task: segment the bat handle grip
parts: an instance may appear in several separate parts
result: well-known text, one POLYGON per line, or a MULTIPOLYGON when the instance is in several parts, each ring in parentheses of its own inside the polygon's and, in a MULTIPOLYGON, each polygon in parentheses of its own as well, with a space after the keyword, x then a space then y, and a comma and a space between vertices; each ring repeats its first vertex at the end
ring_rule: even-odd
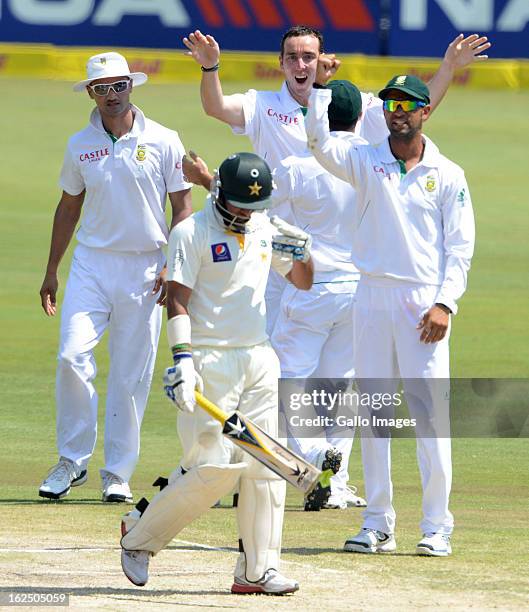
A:
POLYGON ((217 420, 222 424, 224 424, 228 416, 229 415, 222 410, 212 402, 202 395, 199 391, 195 390, 195 399, 198 405, 203 409, 211 416, 217 420))

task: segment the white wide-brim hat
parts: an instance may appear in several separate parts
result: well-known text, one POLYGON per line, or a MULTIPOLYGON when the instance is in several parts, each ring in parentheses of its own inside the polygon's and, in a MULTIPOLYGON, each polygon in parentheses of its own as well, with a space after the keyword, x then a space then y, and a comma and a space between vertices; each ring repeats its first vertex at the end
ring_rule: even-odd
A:
POLYGON ((130 77, 135 87, 143 84, 147 81, 148 77, 144 72, 135 72, 131 73, 127 61, 121 54, 114 52, 106 52, 90 57, 87 63, 87 78, 77 83, 73 86, 73 90, 77 92, 83 91, 87 85, 95 80, 110 77, 130 77))

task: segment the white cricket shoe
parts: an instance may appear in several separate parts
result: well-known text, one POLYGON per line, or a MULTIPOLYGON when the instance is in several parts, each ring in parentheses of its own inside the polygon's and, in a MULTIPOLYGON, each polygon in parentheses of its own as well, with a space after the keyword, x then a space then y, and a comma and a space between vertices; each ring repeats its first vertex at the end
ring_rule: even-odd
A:
MULTIPOLYGON (((325 485, 318 483, 314 489, 304 498, 304 511, 319 511, 324 507, 330 496, 331 492, 330 479, 329 484, 325 485)), ((320 452, 314 464, 319 469, 323 472, 329 470, 335 475, 340 469, 342 458, 342 454, 336 447, 330 447, 320 452)))
POLYGON ((349 507, 366 507, 367 503, 365 499, 357 495, 356 496, 357 488, 354 486, 348 486, 344 489, 340 490, 335 493, 332 492, 332 484, 331 486, 331 494, 327 502, 323 507, 327 509, 346 509, 349 507))
POLYGON ((355 536, 347 540, 344 545, 344 551, 348 552, 367 553, 383 553, 394 552, 396 549, 396 542, 393 534, 386 534, 380 531, 368 528, 362 528, 360 532, 355 536))
POLYGON ((362 497, 357 495, 357 487, 353 485, 345 487, 344 497, 348 507, 366 507, 368 502, 362 497))
POLYGON ((87 470, 81 470, 74 462, 67 458, 61 456, 57 464, 50 469, 47 476, 43 482, 39 489, 39 496, 50 499, 60 499, 68 495, 72 486, 79 486, 83 484, 87 481, 87 470))
POLYGON ((124 481, 118 476, 108 471, 103 470, 101 471, 102 485, 102 502, 127 503, 132 503, 133 499, 131 491, 128 483, 124 481))
POLYGON ((262 579, 256 582, 250 582, 244 577, 236 575, 230 591, 235 594, 256 594, 283 595, 293 593, 299 589, 299 584, 294 580, 284 577, 276 569, 269 569, 264 575, 262 579))
POLYGON ((445 534, 437 533, 426 533, 416 547, 416 554, 420 555, 444 557, 450 555, 452 552, 450 540, 450 536, 445 534))
POLYGON ((148 580, 148 571, 150 558, 152 554, 151 552, 142 550, 127 550, 122 548, 121 555, 121 566, 126 577, 136 586, 144 586, 148 580))

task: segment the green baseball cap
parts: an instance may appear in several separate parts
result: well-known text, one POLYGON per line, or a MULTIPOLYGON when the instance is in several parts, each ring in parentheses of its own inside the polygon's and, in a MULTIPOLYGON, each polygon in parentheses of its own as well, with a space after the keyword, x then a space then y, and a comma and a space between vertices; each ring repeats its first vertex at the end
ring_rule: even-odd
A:
POLYGON ((242 152, 233 154, 224 160, 220 166, 219 171, 220 186, 227 200, 241 208, 253 210, 261 210, 271 207, 271 194, 273 187, 273 180, 271 170, 264 159, 254 153, 242 152))
POLYGON ((332 98, 328 110, 329 121, 339 123, 345 125, 349 125, 357 120, 362 110, 362 101, 360 92, 357 87, 347 80, 335 80, 328 83, 327 86, 332 92, 332 98))
POLYGON ((427 86, 419 77, 412 75, 398 75, 393 77, 379 93, 378 95, 383 101, 387 98, 390 90, 397 90, 410 95, 414 99, 430 104, 430 93, 427 86))

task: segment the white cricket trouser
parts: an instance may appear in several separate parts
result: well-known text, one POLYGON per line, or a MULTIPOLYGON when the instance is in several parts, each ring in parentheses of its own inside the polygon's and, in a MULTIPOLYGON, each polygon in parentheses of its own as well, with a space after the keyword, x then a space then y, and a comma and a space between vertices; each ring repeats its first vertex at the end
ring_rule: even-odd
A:
MULTIPOLYGON (((280 361, 282 378, 350 378, 354 377, 353 352, 353 305, 357 285, 356 281, 317 283, 308 291, 299 290, 290 284, 284 290, 279 314, 276 321, 271 341, 280 361)), ((288 442, 290 447, 308 461, 314 463, 319 454, 331 445, 339 449, 342 454, 342 464, 340 470, 331 480, 331 493, 336 495, 345 490, 349 477, 348 468, 354 433, 352 428, 350 433, 341 437, 309 438, 297 437, 295 431, 290 431, 288 442)))
MULTIPOLYGON (((204 395, 227 413, 239 410, 273 436, 277 438, 277 390, 279 374, 279 363, 276 355, 268 342, 256 346, 236 348, 193 347, 193 360, 197 371, 202 377, 204 385, 204 395)), ((186 470, 194 466, 206 464, 223 464, 241 461, 249 462, 250 457, 241 451, 222 435, 222 428, 219 422, 197 406, 192 414, 178 411, 178 432, 183 448, 183 456, 180 464, 186 470)))
POLYGON ((67 457, 85 470, 96 444, 98 396, 93 381, 96 376, 96 364, 93 353, 107 327, 109 331, 108 345, 110 360, 105 420, 105 469, 128 481, 133 473, 139 456, 140 440, 140 428, 146 405, 153 373, 162 317, 162 308, 156 304, 157 297, 152 292, 156 277, 166 260, 162 251, 137 254, 116 252, 77 245, 75 250, 62 306, 56 389, 57 409, 57 443, 59 455, 67 457))
MULTIPOLYGON (((221 465, 244 462, 248 465, 242 472, 238 483, 239 495, 237 517, 241 550, 235 571, 236 576, 243 576, 252 581, 258 581, 270 568, 279 569, 286 485, 284 481, 222 435, 220 423, 211 417, 197 406, 193 414, 182 413, 178 414, 178 430, 183 449, 182 468, 187 471, 192 467, 208 464, 221 465)), ((277 438, 277 390, 279 374, 279 360, 268 342, 251 347, 233 348, 193 347, 193 362, 204 383, 204 395, 225 411, 231 412, 237 409, 273 436, 277 438)))
MULTIPOLYGON (((435 382, 427 379, 449 379, 449 334, 441 341, 431 345, 419 342, 420 332, 416 328, 424 313, 435 303, 438 287, 380 279, 369 279, 362 277, 356 295, 357 299, 354 310, 356 369, 357 382, 360 392, 369 392, 371 383, 379 390, 393 394, 397 389, 398 379, 402 378, 411 418, 417 418, 418 424, 441 419, 448 419, 448 399, 430 391, 435 382), (384 380, 362 381, 375 378, 384 380)), ((423 491, 423 518, 419 526, 423 532, 452 533, 454 521, 448 507, 452 475, 450 437, 421 437, 419 425, 417 431, 417 456, 423 491)), ((363 514, 365 528, 372 528, 387 533, 394 533, 396 515, 392 503, 390 439, 362 436, 362 449, 367 507, 363 514)))

